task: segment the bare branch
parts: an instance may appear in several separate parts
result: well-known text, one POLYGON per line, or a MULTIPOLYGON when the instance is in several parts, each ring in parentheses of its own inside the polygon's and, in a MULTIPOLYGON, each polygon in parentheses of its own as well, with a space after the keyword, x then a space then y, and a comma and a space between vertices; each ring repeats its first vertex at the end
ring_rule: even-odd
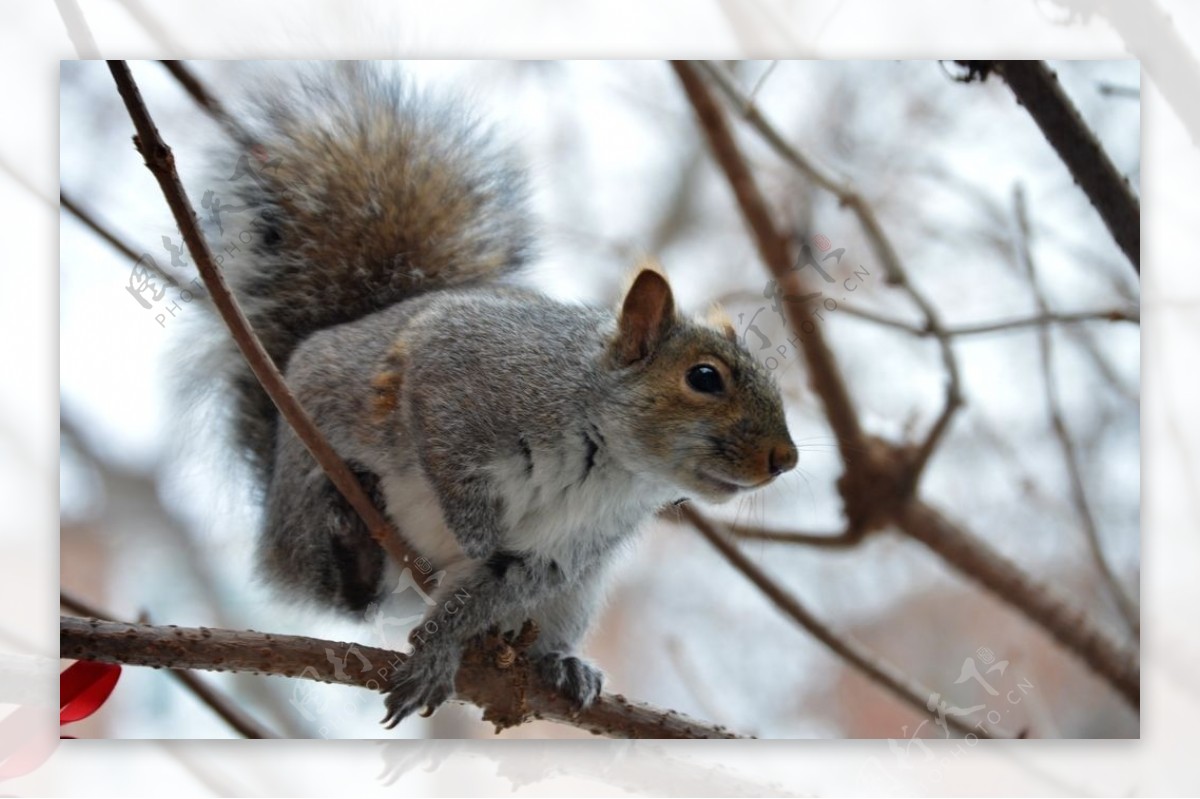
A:
MULTIPOLYGON (((718 163, 722 167, 742 209, 745 222, 750 229, 762 260, 782 288, 790 283, 796 295, 805 293, 796 285, 801 279, 792 266, 787 240, 778 234, 767 205, 736 144, 719 108, 692 65, 686 62, 671 62, 690 99, 718 163)), ((816 393, 820 398, 844 456, 853 457, 855 448, 861 448, 863 434, 848 391, 820 327, 815 325, 813 331, 805 334, 803 351, 809 368, 809 376, 816 393)), ((783 303, 790 324, 797 331, 806 320, 795 303, 783 303)))
MULTIPOLYGON (((708 519, 688 503, 679 507, 680 514, 739 571, 758 587, 768 599, 837 656, 868 679, 923 715, 930 714, 929 704, 938 694, 905 675, 891 664, 864 651, 861 646, 848 637, 837 634, 817 619, 791 594, 786 591, 740 551, 735 544, 708 519)), ((984 737, 997 737, 995 732, 982 725, 970 725, 948 713, 944 721, 962 734, 975 734, 984 737)))
MULTIPOLYGON (((62 657, 162 668, 241 671, 284 676, 381 690, 392 670, 405 659, 402 654, 369 646, 295 636, 204 628, 169 627, 112 622, 64 616, 60 618, 60 653, 62 657)), ((576 711, 567 700, 537 677, 519 644, 492 636, 468 649, 457 676, 459 698, 484 707, 484 719, 495 724, 498 731, 535 718, 553 720, 605 736, 632 738, 738 738, 723 727, 704 724, 670 710, 664 710, 606 693, 585 711, 576 711)))
POLYGON ((229 113, 221 102, 210 92, 183 61, 175 60, 161 60, 160 62, 181 85, 188 94, 236 140, 247 145, 253 143, 253 138, 240 122, 229 113))
MULTIPOLYGON (((1112 309, 1060 313, 1048 311, 1025 317, 945 327, 944 334, 950 338, 971 336, 1058 324, 1073 324, 1096 321, 1140 323, 1140 313, 1132 310, 1112 309)), ((839 312, 922 337, 933 335, 930 330, 865 309, 841 303, 837 306, 839 312)))
POLYGON ((985 62, 1006 81, 1018 101, 1028 112, 1100 215, 1114 240, 1140 275, 1140 204, 1128 182, 1118 171, 1061 86, 1057 76, 1043 61, 1014 60, 985 62))
MULTIPOLYGON (((121 239, 89 212, 64 193, 60 191, 60 205, 74 216, 87 227, 112 247, 135 263, 142 257, 132 247, 121 239)), ((153 259, 142 261, 143 266, 154 273, 165 282, 174 287, 178 287, 178 280, 161 269, 153 259)))
MULTIPOLYGON (((1100 541, 1098 528, 1088 500, 1077 451, 1065 420, 1055 378, 1053 345, 1049 328, 1043 326, 1037 331, 1045 397, 1052 427, 1059 442, 1069 479, 1072 499, 1084 531, 1090 553, 1106 587, 1122 618, 1135 637, 1140 634, 1140 623, 1138 610, 1121 585, 1106 558, 1100 541)), ((1031 235, 1023 192, 1019 186, 1014 189, 1014 203, 1018 237, 1017 246, 1019 257, 1025 269, 1039 311, 1044 315, 1050 315, 1049 306, 1040 284, 1030 246, 1031 235)))
POLYGON ((744 118, 779 155, 820 187, 834 195, 840 205, 849 208, 856 217, 873 252, 884 268, 888 283, 904 291, 924 316, 926 335, 936 336, 947 377, 944 406, 932 425, 929 432, 914 454, 910 477, 915 483, 948 427, 955 413, 963 403, 960 372, 950 339, 946 333, 937 310, 921 290, 912 283, 894 246, 882 227, 872 207, 848 182, 839 180, 826 173, 782 136, 778 131, 758 110, 751 99, 746 98, 725 71, 707 62, 698 62, 744 118))
MULTIPOLYGON (((838 437, 845 471, 838 482, 850 531, 865 532, 893 524, 1034 621, 1109 683, 1136 709, 1139 701, 1140 679, 1137 652, 1125 649, 1092 625, 1083 613, 1071 607, 1016 566, 915 497, 911 449, 865 434, 852 405, 842 375, 819 329, 802 335, 797 316, 789 317, 810 366, 810 379, 838 437)), ((723 114, 693 66, 683 61, 672 64, 689 98, 715 158, 726 175, 766 267, 782 282, 787 276, 787 243, 774 226, 766 205, 737 146, 723 114)))
POLYGON ((372 536, 397 564, 405 564, 413 558, 412 552, 373 503, 357 478, 333 448, 291 392, 278 369, 254 332, 216 265, 208 246, 199 229, 194 210, 177 175, 171 150, 162 139, 148 112, 125 61, 108 61, 109 66, 137 132, 134 142, 160 186, 195 264, 218 312, 229 328, 238 347, 254 374, 274 403, 281 415, 367 526, 372 536))
MULTIPOLYGON (((177 680, 232 727, 239 734, 248 739, 259 739, 278 738, 279 736, 268 730, 246 714, 225 696, 209 686, 190 671, 182 670, 173 670, 168 673, 177 680)), ((94 606, 64 590, 60 590, 60 605, 75 613, 98 619, 112 619, 112 615, 94 606)))
POLYGON ((837 533, 814 533, 795 531, 781 531, 755 527, 731 526, 727 529, 733 537, 744 540, 751 540, 800 545, 831 549, 846 549, 856 547, 863 539, 863 533, 848 530, 837 533))
POLYGON ((1140 707, 1140 667, 1137 649, 1121 646, 1095 625, 1084 612, 1071 606, 1047 586, 1034 580, 1015 564, 923 502, 914 501, 903 508, 896 521, 901 530, 930 549, 963 574, 983 586, 1045 630, 1064 647, 1078 656, 1092 671, 1106 680, 1135 709, 1140 707))

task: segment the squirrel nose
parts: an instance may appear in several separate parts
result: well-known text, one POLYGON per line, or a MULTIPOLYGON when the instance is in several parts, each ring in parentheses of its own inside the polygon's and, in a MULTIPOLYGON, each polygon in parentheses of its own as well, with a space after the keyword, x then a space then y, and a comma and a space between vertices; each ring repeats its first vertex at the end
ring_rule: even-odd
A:
POLYGON ((793 468, 797 464, 798 454, 796 449, 790 442, 785 444, 778 444, 771 449, 768 458, 769 469, 772 476, 776 476, 793 468))

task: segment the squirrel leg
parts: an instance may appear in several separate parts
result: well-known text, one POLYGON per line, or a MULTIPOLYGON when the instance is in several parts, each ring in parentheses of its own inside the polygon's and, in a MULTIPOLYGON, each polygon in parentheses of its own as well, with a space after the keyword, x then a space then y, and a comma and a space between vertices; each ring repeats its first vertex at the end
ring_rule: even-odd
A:
MULTIPOLYGON (((278 581, 299 593, 355 614, 362 614, 378 599, 381 591, 385 557, 364 523, 295 437, 289 431, 284 433, 268 491, 264 534, 260 541, 259 558, 278 581)), ((372 472, 351 463, 356 475, 377 504, 383 506, 378 479, 372 472)))
POLYGON ((604 680, 603 672, 594 664, 580 656, 582 641, 600 603, 600 581, 594 573, 573 582, 569 590, 559 592, 537 604, 529 615, 538 627, 539 635, 530 650, 530 657, 540 676, 581 709, 590 706, 601 693, 604 680))
POLYGON ((466 641, 489 630, 498 619, 515 617, 567 584, 568 576, 556 561, 536 555, 497 551, 485 560, 478 561, 475 567, 441 586, 435 596, 436 603, 409 637, 414 649, 390 679, 386 701, 387 713, 382 722, 390 728, 409 715, 424 708, 427 714, 453 695, 454 681, 466 641))

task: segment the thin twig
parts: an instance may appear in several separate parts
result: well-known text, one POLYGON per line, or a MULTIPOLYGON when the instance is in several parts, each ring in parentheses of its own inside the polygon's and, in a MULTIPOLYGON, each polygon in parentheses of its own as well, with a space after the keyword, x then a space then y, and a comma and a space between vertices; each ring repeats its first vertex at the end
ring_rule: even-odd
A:
POLYGON ((1057 75, 1042 61, 1015 60, 987 62, 1007 83, 1018 101, 1028 112, 1100 215, 1115 241, 1140 275, 1140 203, 1125 177, 1120 174, 1060 84, 1057 75))
POLYGON ((225 282, 199 229, 194 210, 175 170, 172 152, 162 139, 145 105, 127 64, 123 61, 108 61, 109 66, 123 100, 137 131, 134 142, 160 186, 195 264, 216 308, 256 377, 281 414, 336 487, 363 520, 373 537, 397 564, 407 564, 414 556, 410 547, 399 537, 379 510, 374 505, 358 479, 320 431, 311 417, 299 404, 255 333, 225 282))
MULTIPOLYGON (((1136 311, 1113 309, 1105 310, 1070 312, 1045 312, 1029 316, 993 321, 944 327, 944 334, 951 338, 971 336, 1058 324, 1073 324, 1096 321, 1140 323, 1140 313, 1136 311)), ((837 312, 844 312, 848 315, 900 330, 915 336, 925 337, 931 335, 933 331, 873 311, 840 303, 837 312)))
POLYGON ((204 85, 200 80, 182 60, 161 60, 160 62, 194 100, 238 142, 248 145, 253 142, 253 138, 245 128, 204 85))
MULTIPOLYGON (((249 739, 267 739, 280 737, 248 716, 228 698, 209 686, 188 670, 173 670, 168 673, 183 685, 199 699, 232 727, 238 734, 249 739)), ((75 613, 91 618, 116 621, 112 615, 65 590, 60 590, 60 605, 75 613)))
POLYGON ((775 543, 791 544, 831 549, 847 549, 856 547, 862 542, 863 534, 850 530, 830 534, 774 530, 756 527, 730 526, 728 529, 730 534, 737 539, 763 541, 775 543))
MULTIPOLYGON (((60 192, 60 205, 112 247, 135 263, 143 258, 128 244, 111 231, 108 226, 104 224, 64 193, 60 192)), ((175 277, 162 270, 154 259, 141 260, 141 265, 153 272, 160 278, 173 287, 179 287, 179 282, 175 277)))
MULTIPOLYGON (((223 670, 277 675, 380 690, 387 685, 387 675, 405 658, 402 654, 370 646, 287 635, 204 628, 169 627, 113 622, 60 616, 60 653, 63 657, 173 669, 223 670)), ((586 710, 577 711, 567 699, 539 679, 525 655, 512 645, 494 639, 468 650, 457 676, 459 698, 485 708, 484 720, 492 721, 500 730, 536 717, 556 721, 604 736, 634 738, 738 738, 726 728, 696 721, 674 711, 661 709, 606 693, 586 710)))
MULTIPOLYGON (((848 637, 837 634, 816 618, 790 593, 785 590, 739 550, 735 543, 714 524, 689 504, 679 506, 680 514, 736 569, 757 586, 768 599, 838 657, 896 698, 923 714, 930 713, 930 704, 938 694, 908 677, 893 665, 864 651, 859 644, 848 637)), ((951 715, 946 715, 945 722, 963 734, 974 734, 983 737, 997 737, 996 733, 983 724, 971 725, 951 715)))
MULTIPOLYGON (((1138 610, 1126 594, 1103 551, 1096 522, 1089 503, 1076 448, 1064 416, 1055 378, 1053 344, 1050 329, 1042 325, 1038 333, 1038 339, 1045 399, 1052 427, 1059 442, 1070 483, 1072 499, 1084 531, 1089 550, 1106 587, 1127 626, 1135 637, 1141 633, 1138 610)), ((1018 185, 1014 190, 1014 203, 1017 233, 1017 245, 1018 255, 1027 275, 1040 314, 1047 315, 1051 313, 1039 280, 1031 249, 1031 235, 1023 191, 1018 185)))

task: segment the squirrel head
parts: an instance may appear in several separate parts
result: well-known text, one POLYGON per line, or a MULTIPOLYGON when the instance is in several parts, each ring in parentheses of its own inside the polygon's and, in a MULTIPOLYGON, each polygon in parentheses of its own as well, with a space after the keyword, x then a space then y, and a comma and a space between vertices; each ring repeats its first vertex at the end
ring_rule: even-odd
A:
POLYGON ((788 431, 779 390, 767 372, 740 343, 728 318, 711 327, 678 316, 671 288, 662 272, 646 267, 637 274, 624 299, 608 354, 619 382, 621 424, 632 434, 642 464, 678 487, 710 501, 724 502, 740 492, 763 486, 795 466, 798 455, 788 431))

